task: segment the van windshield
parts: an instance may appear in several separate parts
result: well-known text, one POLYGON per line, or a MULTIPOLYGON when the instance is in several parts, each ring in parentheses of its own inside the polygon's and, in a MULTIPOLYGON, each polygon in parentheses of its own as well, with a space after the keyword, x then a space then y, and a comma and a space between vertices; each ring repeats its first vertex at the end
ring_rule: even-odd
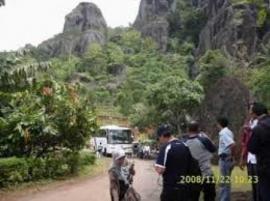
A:
POLYGON ((132 143, 131 130, 109 130, 108 133, 108 143, 111 144, 128 144, 132 143))

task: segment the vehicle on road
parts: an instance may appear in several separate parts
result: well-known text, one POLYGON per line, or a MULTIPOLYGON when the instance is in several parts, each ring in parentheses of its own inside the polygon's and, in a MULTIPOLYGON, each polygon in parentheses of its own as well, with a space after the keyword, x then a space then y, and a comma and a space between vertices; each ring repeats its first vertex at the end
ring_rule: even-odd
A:
POLYGON ((102 154, 106 156, 110 155, 114 152, 113 151, 118 149, 121 148, 124 150, 127 155, 132 155, 133 151, 133 138, 132 131, 130 128, 117 126, 115 125, 107 125, 105 126, 101 126, 97 135, 97 136, 91 140, 95 143, 94 147, 98 148, 96 147, 102 146, 102 154))

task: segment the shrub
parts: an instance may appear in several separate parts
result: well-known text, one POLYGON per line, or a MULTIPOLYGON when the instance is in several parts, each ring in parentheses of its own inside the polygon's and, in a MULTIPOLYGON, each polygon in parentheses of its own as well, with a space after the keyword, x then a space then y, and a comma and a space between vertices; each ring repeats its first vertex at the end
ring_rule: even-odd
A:
POLYGON ((28 179, 29 181, 33 181, 41 179, 46 178, 46 160, 43 158, 29 158, 27 159, 28 167, 28 179))
POLYGON ((53 153, 47 157, 45 158, 46 164, 46 170, 45 174, 47 178, 57 178, 69 175, 70 174, 69 167, 68 163, 66 162, 70 159, 65 158, 65 154, 62 153, 64 152, 60 152, 58 153, 53 153))
POLYGON ((80 168, 80 156, 78 152, 68 152, 64 154, 66 160, 66 164, 68 168, 68 173, 71 174, 77 174, 79 172, 80 168))
POLYGON ((87 151, 82 151, 80 154, 80 166, 84 166, 91 165, 95 164, 96 159, 95 155, 87 151))
POLYGON ((77 86, 65 85, 49 79, 44 81, 39 82, 31 90, 27 90, 23 92, 13 93, 4 93, 0 92, 0 131, 1 135, 0 142, 0 157, 37 157, 35 158, 44 157, 53 150, 60 149, 68 149, 75 152, 82 149, 88 141, 90 137, 94 132, 96 128, 95 114, 86 99, 81 99, 77 93, 77 86), (1 100, 5 100, 4 107, 1 100))
POLYGON ((13 158, 0 159, 0 187, 3 187, 24 182, 27 179, 28 175, 28 166, 26 160, 22 158, 17 158, 13 157, 13 158))

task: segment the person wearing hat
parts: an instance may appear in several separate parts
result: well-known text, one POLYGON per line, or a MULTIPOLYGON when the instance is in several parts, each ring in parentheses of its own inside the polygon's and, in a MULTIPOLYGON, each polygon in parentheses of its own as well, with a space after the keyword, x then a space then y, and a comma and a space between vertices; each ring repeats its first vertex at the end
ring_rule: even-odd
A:
POLYGON ((188 200, 188 187, 180 182, 182 177, 188 176, 188 172, 190 156, 191 155, 187 146, 183 142, 176 138, 172 134, 172 130, 170 126, 165 124, 160 126, 157 131, 157 137, 159 141, 162 145, 155 165, 155 169, 157 173, 163 177, 163 187, 162 192, 160 198, 161 201, 184 201, 188 200))
POLYGON ((111 201, 136 201, 140 200, 140 196, 131 186, 133 179, 134 174, 135 176, 134 164, 129 164, 127 160, 126 159, 125 151, 122 149, 116 149, 118 150, 114 151, 112 155, 113 161, 111 168, 109 169, 110 189, 111 201))

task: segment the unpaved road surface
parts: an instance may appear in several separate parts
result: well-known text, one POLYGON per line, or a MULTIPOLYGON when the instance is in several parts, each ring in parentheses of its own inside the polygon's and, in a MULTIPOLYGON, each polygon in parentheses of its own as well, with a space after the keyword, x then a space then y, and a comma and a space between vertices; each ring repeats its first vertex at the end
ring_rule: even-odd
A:
MULTIPOLYGON (((70 184, 66 184, 62 186, 54 187, 53 189, 49 187, 47 190, 42 190, 38 192, 32 193, 28 193, 20 195, 15 195, 8 197, 0 199, 2 201, 110 201, 108 174, 104 174, 99 176, 92 178, 76 183, 70 184)), ((153 168, 153 161, 149 161, 135 160, 136 174, 134 184, 135 189, 141 194, 143 201, 158 201, 161 188, 157 181, 158 177, 153 168)))
MULTIPOLYGON (((0 193, 0 201, 110 201, 108 175, 105 173, 101 175, 93 178, 85 179, 82 181, 69 182, 58 186, 50 185, 46 189, 42 189, 38 191, 30 192, 25 192, 12 194, 1 197, 0 193)), ((158 177, 154 170, 153 165, 154 161, 149 161, 135 160, 136 174, 134 184, 135 189, 140 193, 142 197, 142 201, 159 201, 159 197, 161 189, 160 183, 161 179, 158 183, 158 177)), ((234 192, 232 195, 232 201, 247 201, 251 200, 251 194, 244 192, 234 192)))

